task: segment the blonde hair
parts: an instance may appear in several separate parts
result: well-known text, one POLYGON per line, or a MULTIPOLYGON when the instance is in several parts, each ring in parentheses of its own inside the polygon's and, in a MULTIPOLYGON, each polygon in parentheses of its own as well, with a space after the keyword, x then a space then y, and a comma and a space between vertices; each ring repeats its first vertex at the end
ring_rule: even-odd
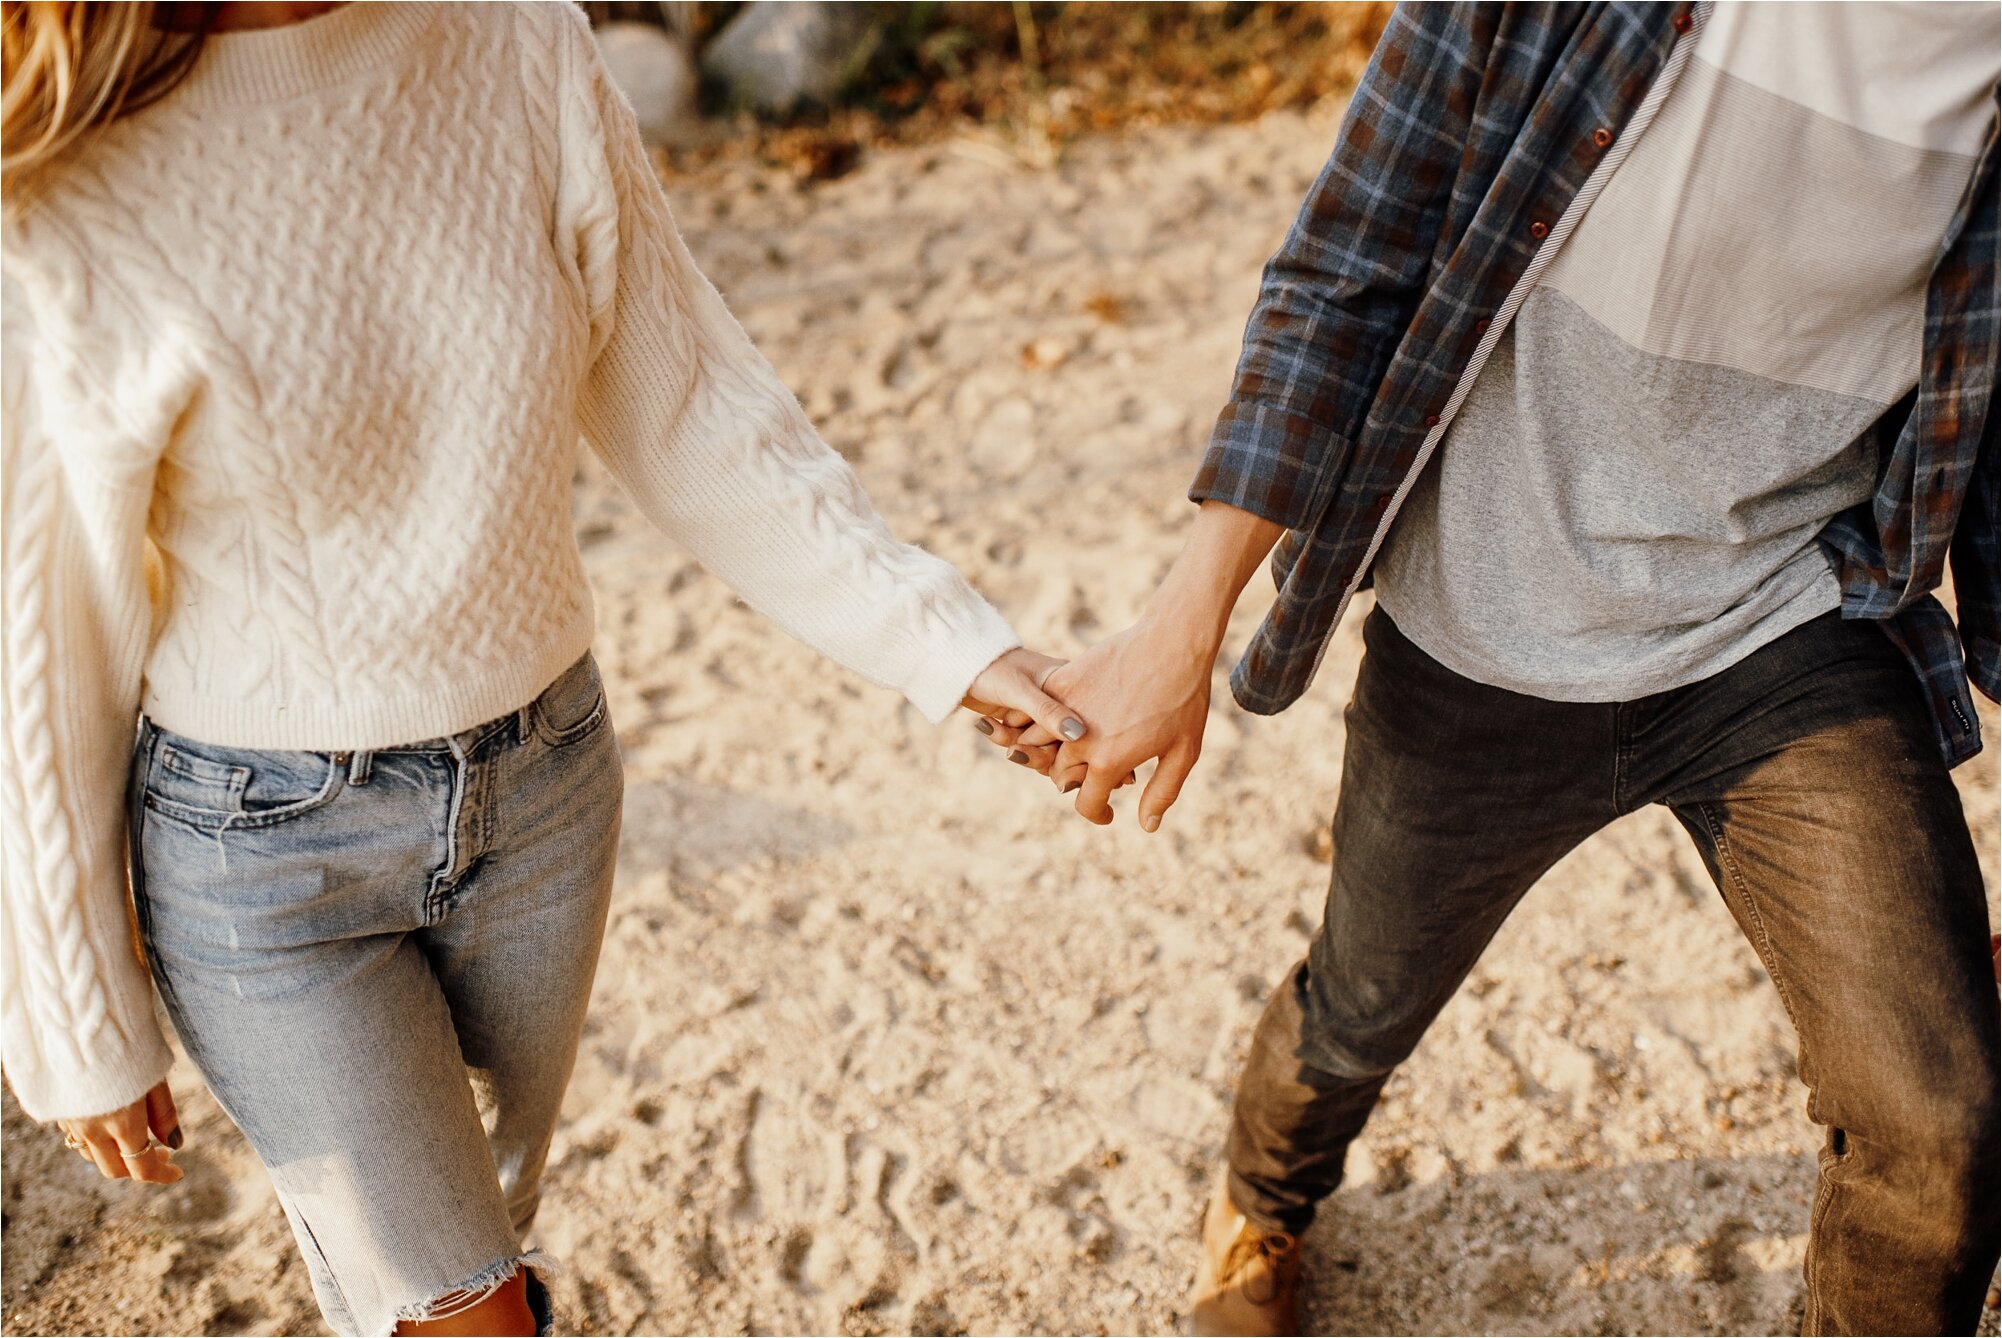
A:
POLYGON ((159 5, 146 0, 130 3, 103 3, 84 0, 0 0, 0 194, 11 212, 20 201, 24 189, 64 151, 89 132, 163 97, 185 76, 199 54, 219 5, 159 5), (180 13, 195 9, 196 21, 190 26, 156 27, 157 12, 164 8, 180 13))

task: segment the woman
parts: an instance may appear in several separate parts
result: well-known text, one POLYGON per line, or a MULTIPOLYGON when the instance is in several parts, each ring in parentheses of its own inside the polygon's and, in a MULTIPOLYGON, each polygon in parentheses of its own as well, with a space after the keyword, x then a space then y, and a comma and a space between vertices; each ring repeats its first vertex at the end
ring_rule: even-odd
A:
POLYGON ((621 773, 589 644, 593 611, 570 521, 569 483, 580 433, 642 509, 762 613, 835 660, 904 694, 934 722, 962 701, 987 715, 1015 709, 1074 737, 1084 728, 1038 686, 1050 669, 947 564, 895 540, 691 261, 580 14, 568 6, 5 4, 5 793, 5 1066, 19 1100, 110 1176, 170 1184, 180 1139, 147 980, 129 930, 127 881, 153 979, 189 1055, 271 1172, 329 1323, 342 1332, 534 1332, 548 1311, 523 1243, 598 954, 617 840, 621 773))

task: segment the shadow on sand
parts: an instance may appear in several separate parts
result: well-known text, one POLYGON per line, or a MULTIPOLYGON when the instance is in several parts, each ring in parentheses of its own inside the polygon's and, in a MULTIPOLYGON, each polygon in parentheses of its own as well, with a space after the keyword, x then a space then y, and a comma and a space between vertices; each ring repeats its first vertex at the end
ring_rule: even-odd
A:
POLYGON ((1321 1334, 1477 1333, 1798 1333, 1802 1295, 1800 1265, 1817 1163, 1812 1153, 1677 1160, 1572 1169, 1510 1169, 1410 1183, 1401 1158, 1375 1150, 1381 1168, 1372 1181, 1343 1188, 1307 1236, 1308 1331, 1321 1334))

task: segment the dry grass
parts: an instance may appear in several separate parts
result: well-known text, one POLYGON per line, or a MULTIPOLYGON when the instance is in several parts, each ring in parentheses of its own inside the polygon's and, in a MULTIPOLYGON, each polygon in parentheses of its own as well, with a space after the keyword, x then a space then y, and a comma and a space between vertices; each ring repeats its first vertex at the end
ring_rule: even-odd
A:
POLYGON ((735 133, 672 155, 668 167, 683 172, 723 158, 748 157, 787 167, 801 179, 824 179, 845 174, 870 149, 970 134, 1028 162, 1047 166, 1081 133, 1166 124, 1244 121, 1278 109, 1303 107, 1350 92, 1387 20, 1390 3, 1333 4, 1151 3, 940 4, 910 6, 894 19, 868 75, 841 104, 771 121, 740 113, 732 123, 735 133))

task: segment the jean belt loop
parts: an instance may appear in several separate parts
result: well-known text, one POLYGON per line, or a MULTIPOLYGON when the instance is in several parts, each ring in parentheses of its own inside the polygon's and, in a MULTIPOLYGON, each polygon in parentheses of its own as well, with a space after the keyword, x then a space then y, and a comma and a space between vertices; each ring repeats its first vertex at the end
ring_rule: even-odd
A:
POLYGON ((373 753, 369 751, 357 751, 350 755, 347 782, 351 786, 362 786, 368 784, 372 774, 372 765, 373 753))
POLYGON ((516 741, 518 745, 526 745, 534 731, 536 703, 532 702, 520 708, 516 715, 516 741))

